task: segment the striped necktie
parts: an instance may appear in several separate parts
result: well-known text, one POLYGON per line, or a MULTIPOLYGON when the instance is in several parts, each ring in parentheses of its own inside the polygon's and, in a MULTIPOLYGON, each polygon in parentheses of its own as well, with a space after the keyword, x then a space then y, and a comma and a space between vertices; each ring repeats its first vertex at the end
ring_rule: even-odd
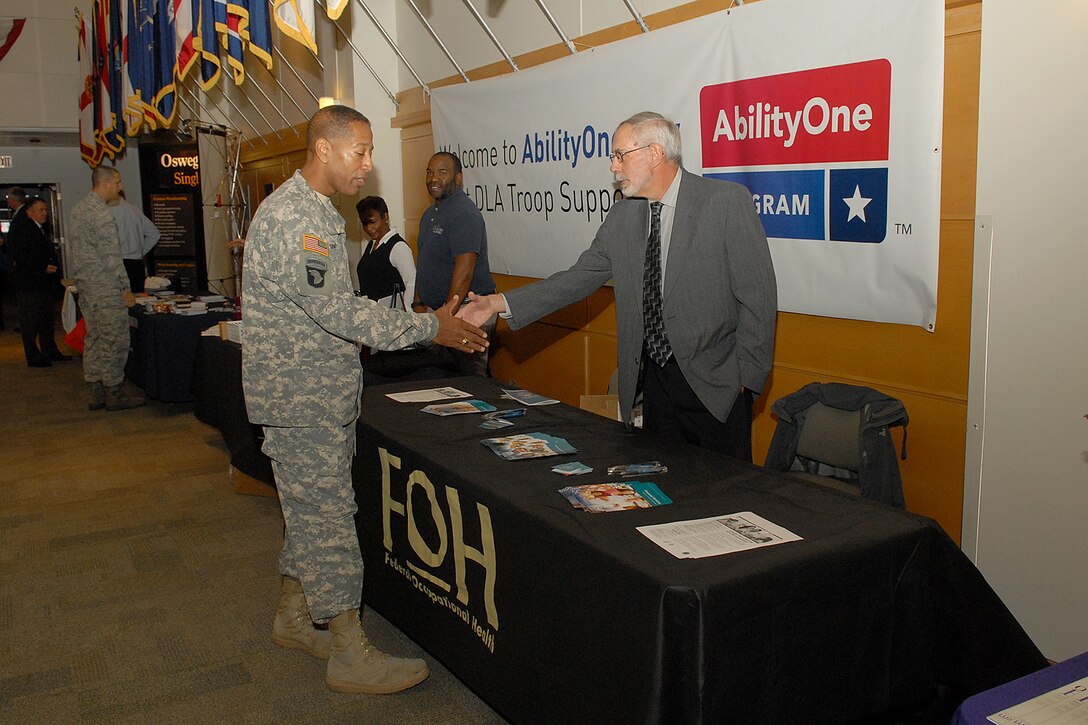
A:
POLYGON ((645 257, 643 303, 645 344, 650 357, 658 366, 664 366, 672 353, 665 330, 662 312, 662 300, 661 291, 662 287, 660 226, 661 202, 655 201, 650 203, 651 213, 650 231, 645 257))

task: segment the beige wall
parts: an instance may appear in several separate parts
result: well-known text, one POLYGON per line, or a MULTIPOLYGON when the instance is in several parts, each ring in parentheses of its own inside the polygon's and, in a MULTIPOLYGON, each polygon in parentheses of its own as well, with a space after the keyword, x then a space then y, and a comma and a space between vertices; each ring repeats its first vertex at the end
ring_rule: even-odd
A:
POLYGON ((1088 544, 1088 422, 1083 418, 1088 411, 1088 247, 1082 215, 1088 150, 1082 139, 1088 104, 1082 76, 1088 61, 1088 5, 1080 0, 1054 0, 1027 6, 1011 0, 988 0, 983 4, 979 131, 977 285, 971 371, 963 547, 1047 656, 1058 661, 1088 650, 1088 578, 1084 577, 1088 544))

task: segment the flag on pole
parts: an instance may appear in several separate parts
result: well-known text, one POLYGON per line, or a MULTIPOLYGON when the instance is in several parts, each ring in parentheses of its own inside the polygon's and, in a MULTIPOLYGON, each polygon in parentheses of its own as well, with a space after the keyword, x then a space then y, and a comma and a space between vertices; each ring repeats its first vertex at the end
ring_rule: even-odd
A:
POLYGON ((272 40, 268 0, 250 0, 249 5, 249 19, 247 45, 250 52, 254 55, 270 70, 272 69, 272 40))
POLYGON ((215 27, 215 0, 197 0, 193 11, 198 13, 194 28, 194 47, 199 53, 201 64, 201 87, 206 91, 215 86, 219 79, 221 64, 219 57, 219 51, 218 40, 215 27))
POLYGON ((95 139, 95 120, 94 116, 96 84, 91 51, 88 41, 88 30, 83 14, 76 9, 78 33, 77 57, 79 65, 79 74, 82 79, 82 89, 78 99, 80 151, 83 159, 92 168, 98 166, 102 159, 102 151, 95 139))
POLYGON ((169 4, 171 20, 174 31, 174 49, 175 53, 174 74, 179 82, 185 79, 190 70, 200 57, 194 46, 194 0, 166 0, 169 4))
POLYGON ((125 145, 125 126, 124 107, 125 109, 123 62, 123 44, 124 34, 122 20, 122 0, 100 0, 104 8, 106 16, 105 37, 105 62, 103 83, 109 95, 108 113, 104 117, 101 140, 106 145, 106 153, 112 158, 123 150, 125 145))
POLYGON ((152 130, 157 126, 157 115, 152 104, 157 93, 155 67, 155 21, 153 0, 124 0, 123 15, 127 31, 123 41, 123 68, 126 131, 129 136, 137 135, 145 121, 152 130))
POLYGON ((102 138, 109 107, 108 88, 104 79, 108 72, 108 10, 101 0, 94 0, 92 4, 92 35, 91 39, 92 77, 93 87, 91 96, 92 102, 92 129, 96 151, 97 166, 108 152, 102 138))
POLYGON ((19 37, 25 25, 26 18, 0 18, 0 61, 2 61, 19 37))
POLYGON ((244 40, 243 35, 249 23, 248 8, 245 0, 214 0, 216 20, 215 27, 220 36, 220 42, 227 52, 227 62, 232 72, 232 76, 236 85, 241 85, 245 79, 244 56, 244 40))
POLYGON ((349 0, 326 0, 326 4, 328 17, 334 21, 338 19, 349 3, 349 0))
POLYGON ((174 74, 177 63, 176 42, 176 31, 173 0, 156 0, 155 20, 153 77, 156 91, 151 100, 151 105, 158 122, 163 128, 170 128, 173 124, 175 116, 175 91, 174 74))
POLYGON ((317 47, 313 31, 315 24, 314 0, 274 0, 275 22, 282 33, 302 44, 316 55, 317 47))
MULTIPOLYGON (((113 48, 111 42, 111 26, 119 25, 119 12, 116 21, 111 16, 110 0, 93 0, 93 26, 94 35, 92 47, 93 71, 95 90, 92 97, 95 141, 99 147, 102 155, 114 158, 115 153, 123 148, 124 142, 123 134, 118 135, 117 126, 120 109, 120 101, 114 102, 114 96, 121 97, 121 90, 117 88, 119 79, 113 80, 113 48)), ((120 62, 118 46, 118 67, 120 62)))

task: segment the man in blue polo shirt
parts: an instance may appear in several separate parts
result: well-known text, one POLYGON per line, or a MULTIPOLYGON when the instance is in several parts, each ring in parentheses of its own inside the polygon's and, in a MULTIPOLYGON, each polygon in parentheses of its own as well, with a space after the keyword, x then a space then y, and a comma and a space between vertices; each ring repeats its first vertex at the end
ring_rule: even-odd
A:
MULTIPOLYGON (((463 190, 462 165, 455 154, 440 151, 432 156, 427 166, 426 181, 429 194, 435 201, 422 215, 419 228, 417 277, 413 311, 438 310, 455 296, 464 301, 469 291, 479 294, 492 294, 496 289, 488 263, 486 229, 482 214, 463 190)), ((488 376, 487 353, 463 354, 451 350, 462 374, 488 376)), ((496 320, 494 316, 480 327, 491 337, 496 320)))

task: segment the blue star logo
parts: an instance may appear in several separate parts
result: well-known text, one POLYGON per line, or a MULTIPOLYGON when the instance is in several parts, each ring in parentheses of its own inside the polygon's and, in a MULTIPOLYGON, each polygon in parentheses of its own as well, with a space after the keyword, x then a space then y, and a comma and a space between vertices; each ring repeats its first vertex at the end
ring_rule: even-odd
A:
POLYGON ((829 194, 829 238, 833 241, 876 243, 883 242, 887 235, 888 168, 869 168, 865 169, 830 169, 829 194))

